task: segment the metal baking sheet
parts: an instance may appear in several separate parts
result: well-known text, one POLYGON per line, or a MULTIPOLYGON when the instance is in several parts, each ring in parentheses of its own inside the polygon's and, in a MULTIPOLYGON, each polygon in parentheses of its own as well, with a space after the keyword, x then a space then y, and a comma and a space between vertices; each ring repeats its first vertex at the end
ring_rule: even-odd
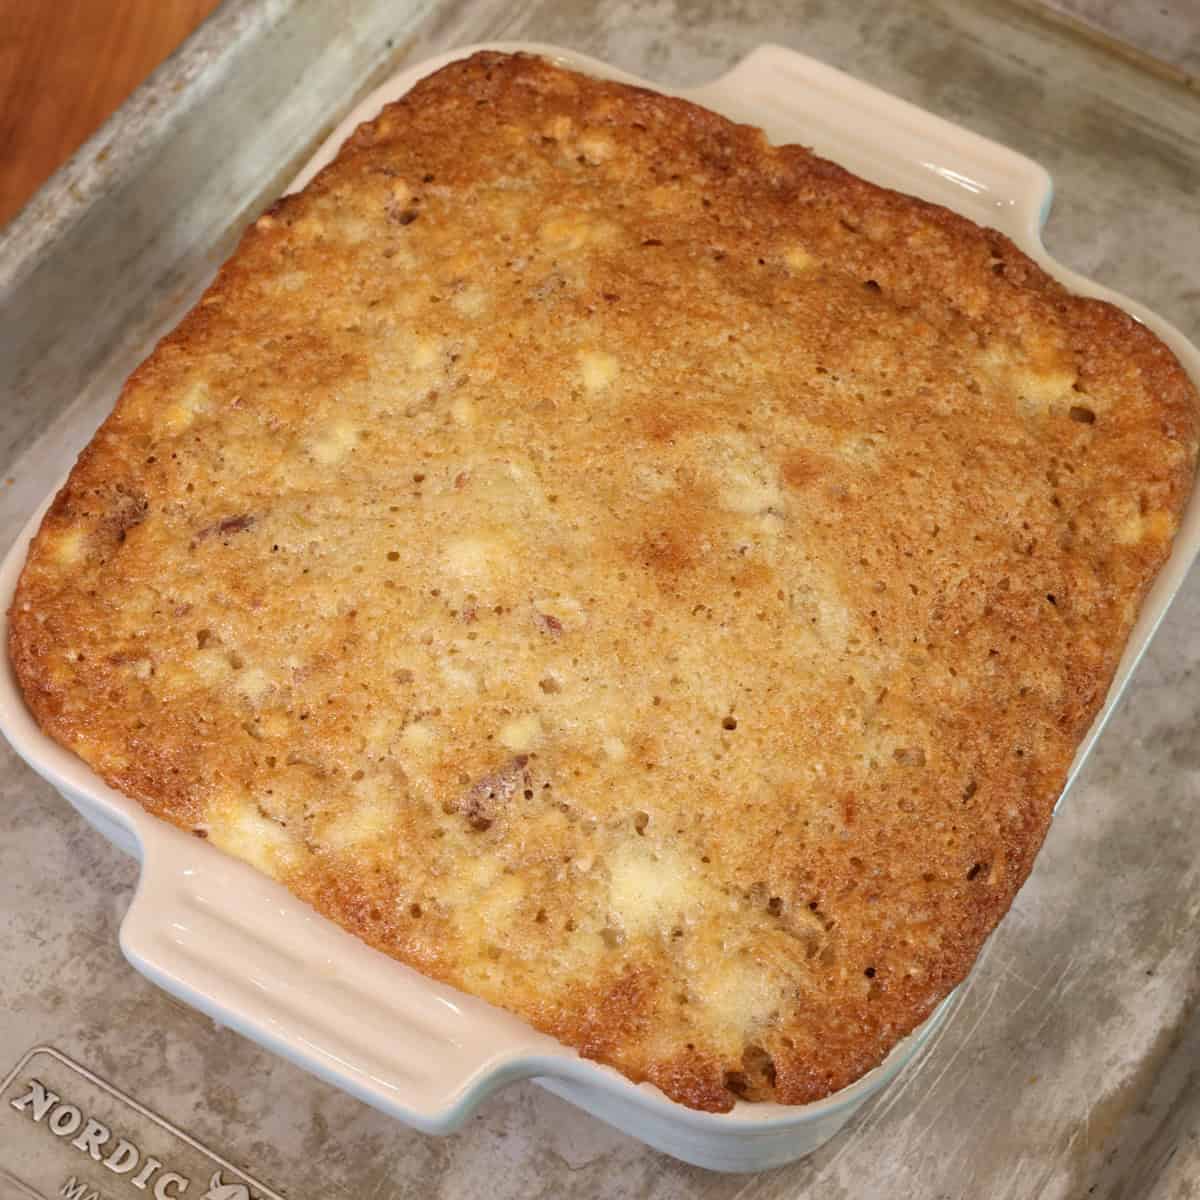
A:
MULTIPOLYGON (((1054 828, 1036 869, 928 1056, 844 1134, 806 1162, 758 1177, 723 1178, 666 1159, 527 1084, 494 1096, 460 1133, 440 1140, 411 1132, 176 1004, 137 976, 120 957, 115 932, 137 871, 4 750, 0 761, 0 1078, 46 1044, 179 1129, 230 1167, 287 1197, 643 1196, 761 1200, 795 1196, 1186 1197, 1200 1172, 1200 614, 1200 579, 1193 573, 1054 828)), ((794 47, 1022 151, 1050 169, 1058 189, 1046 243, 1061 261, 1145 302, 1197 340, 1200 330, 1200 99, 1195 90, 1007 0, 863 0, 859 3, 677 0, 506 0, 428 4, 370 0, 340 6, 301 0, 228 0, 217 15, 77 157, 0 240, 0 540, 8 542, 49 482, 66 467, 154 337, 176 320, 253 215, 357 96, 385 73, 458 44, 505 38, 561 43, 672 86, 702 83, 766 40, 794 47)))

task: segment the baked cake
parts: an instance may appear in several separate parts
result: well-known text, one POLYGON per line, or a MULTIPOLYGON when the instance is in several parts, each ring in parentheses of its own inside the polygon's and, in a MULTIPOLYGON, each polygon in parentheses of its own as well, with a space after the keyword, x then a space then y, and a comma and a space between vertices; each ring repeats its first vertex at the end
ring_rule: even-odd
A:
POLYGON ((683 101, 569 72, 534 57, 483 53, 440 70, 355 133, 329 168, 257 220, 198 305, 135 373, 43 520, 11 609, 10 652, 28 703, 44 730, 147 809, 267 872, 332 920, 398 960, 492 1002, 686 1105, 722 1112, 739 1097, 795 1104, 828 1095, 876 1065, 963 977, 1030 870, 1075 751, 1103 700, 1146 588, 1167 556, 1196 465, 1198 397, 1171 353, 1146 328, 1107 304, 1070 295, 1002 236, 683 101))

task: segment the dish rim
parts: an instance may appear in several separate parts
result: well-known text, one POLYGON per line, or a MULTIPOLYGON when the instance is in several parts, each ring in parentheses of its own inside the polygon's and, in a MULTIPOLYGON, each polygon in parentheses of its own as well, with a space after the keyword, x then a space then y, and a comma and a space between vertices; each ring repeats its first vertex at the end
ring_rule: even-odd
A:
MULTIPOLYGON (((567 1047, 522 1052, 479 1067, 426 1109, 413 1109, 361 1086, 281 1035, 276 1035, 176 974, 156 953, 151 931, 171 909, 161 901, 163 868, 183 852, 171 837, 183 838, 189 854, 227 857, 189 838, 104 784, 82 761, 42 733, 27 710, 6 652, 0 676, 0 729, 18 754, 107 835, 143 862, 138 887, 121 929, 122 950, 137 969, 176 995, 365 1100, 428 1132, 446 1132, 460 1124, 489 1093, 517 1078, 547 1076, 593 1087, 698 1133, 764 1136, 838 1116, 855 1108, 890 1081, 921 1050, 954 1004, 956 990, 942 1000, 924 1024, 896 1045, 881 1065, 822 1100, 799 1106, 738 1102, 731 1113, 706 1113, 672 1101, 651 1085, 633 1083, 611 1068, 582 1058, 567 1047)), ((536 42, 495 42, 460 47, 406 68, 364 99, 323 143, 287 190, 301 187, 370 108, 394 97, 440 67, 481 50, 537 53, 573 69, 686 98, 741 119, 753 118, 754 105, 767 102, 753 90, 756 73, 789 73, 804 93, 852 99, 847 155, 817 149, 868 178, 880 177, 857 161, 873 152, 886 162, 893 151, 876 127, 876 142, 871 142, 868 116, 887 111, 889 139, 895 131, 923 140, 950 159, 934 157, 919 162, 940 202, 980 221, 973 183, 998 196, 993 223, 1046 271, 1076 293, 1108 299, 1153 329, 1171 348, 1200 388, 1200 352, 1175 328, 1143 306, 1072 271, 1049 255, 1040 238, 1053 195, 1049 174, 1030 159, 797 52, 772 45, 759 46, 720 77, 698 87, 668 89, 571 50, 536 42)), ((1058 803, 1072 785, 1200 548, 1200 498, 1193 492, 1170 554, 1145 600, 1104 705, 1079 748, 1058 803)), ((57 486, 25 525, 0 567, 0 633, 7 648, 8 610, 29 542, 57 491, 57 486)), ((388 969, 408 972, 422 985, 443 986, 379 954, 388 969)))

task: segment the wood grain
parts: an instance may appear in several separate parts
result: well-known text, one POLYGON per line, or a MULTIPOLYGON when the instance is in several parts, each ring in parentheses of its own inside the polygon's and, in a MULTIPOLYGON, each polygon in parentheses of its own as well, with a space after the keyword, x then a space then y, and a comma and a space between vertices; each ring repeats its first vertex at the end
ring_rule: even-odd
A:
POLYGON ((0 225, 11 219, 44 181, 219 4, 217 0, 0 0, 0 225))

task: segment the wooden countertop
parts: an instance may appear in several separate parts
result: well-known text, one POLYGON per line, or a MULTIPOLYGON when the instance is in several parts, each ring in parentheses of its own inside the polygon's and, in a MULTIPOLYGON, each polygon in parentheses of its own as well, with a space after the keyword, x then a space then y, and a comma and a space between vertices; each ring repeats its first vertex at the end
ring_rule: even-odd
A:
POLYGON ((221 0, 0 0, 0 226, 13 218, 41 184, 216 7, 221 0))

